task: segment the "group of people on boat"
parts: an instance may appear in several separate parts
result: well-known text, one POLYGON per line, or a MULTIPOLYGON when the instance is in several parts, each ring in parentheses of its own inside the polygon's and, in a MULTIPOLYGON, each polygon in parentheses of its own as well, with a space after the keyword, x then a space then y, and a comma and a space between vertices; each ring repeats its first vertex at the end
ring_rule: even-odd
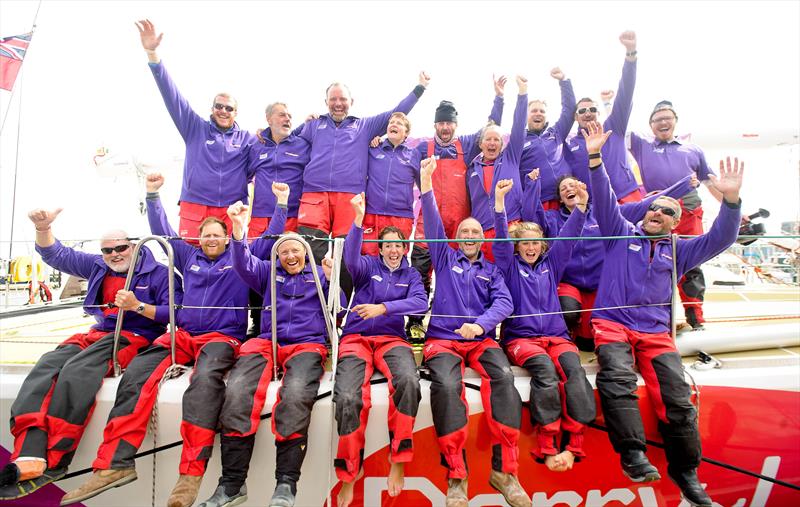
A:
POLYGON ((413 428, 421 398, 420 373, 408 338, 422 331, 434 426, 448 480, 447 507, 467 507, 467 422, 464 371, 467 366, 481 376, 480 392, 492 448, 490 483, 514 507, 532 505, 517 477, 523 404, 510 365, 522 367, 531 374, 530 417, 535 429, 534 459, 553 471, 565 472, 584 457, 584 431, 597 415, 593 390, 580 363, 579 346, 595 350, 600 368, 596 382, 612 446, 620 456, 622 472, 636 483, 661 479, 645 455, 646 441, 638 404, 635 365, 645 381, 663 436, 669 475, 690 505, 712 505, 697 476, 701 453, 696 412, 671 333, 670 301, 674 276, 680 283, 690 327, 702 326, 702 273, 696 267, 734 243, 739 228, 743 163, 721 160, 718 175, 710 170, 700 149, 674 136, 677 115, 670 101, 659 102, 649 117, 653 138, 627 133, 638 59, 634 32, 621 34, 626 57, 615 102, 602 125, 597 104, 590 98, 575 99, 571 82, 558 67, 550 73, 561 87, 561 117, 550 126, 544 101, 528 99, 528 81, 520 75, 510 135, 501 133, 505 76, 494 79, 495 94, 489 124, 472 134, 456 137, 457 110, 446 100, 436 107, 433 138, 412 140, 407 115, 430 83, 428 74, 394 109, 365 119, 349 115, 352 93, 342 82, 326 88, 327 114, 310 117, 294 131, 287 104, 275 101, 266 108, 267 127, 252 135, 235 122, 239 104, 229 93, 215 95, 209 120, 197 114, 177 89, 156 51, 162 39, 148 19, 137 23, 153 76, 186 147, 178 232, 173 231, 158 195, 165 178, 156 172, 147 176, 147 210, 151 233, 169 238, 183 283, 176 286, 175 354, 170 350, 168 270, 145 248, 133 259, 134 245, 125 231, 110 231, 101 237, 100 256, 79 252, 56 241, 50 226, 61 210, 35 210, 28 214, 36 229, 36 249, 51 267, 89 280, 84 309, 98 321, 89 331, 72 336, 34 365, 11 409, 12 457, 0 474, 0 498, 18 498, 64 476, 94 407, 96 393, 111 370, 115 326, 120 311, 125 311, 117 358, 124 370, 89 480, 63 497, 62 505, 77 503, 136 479, 134 458, 144 438, 162 379, 178 365, 194 366, 183 400, 179 478, 168 500, 169 507, 193 506, 219 431, 223 477, 203 507, 233 506, 247 499, 246 478, 275 365, 283 373, 271 419, 276 448, 276 487, 269 506, 293 506, 308 443, 308 427, 328 354, 327 341, 339 340, 333 400, 339 438, 334 467, 341 484, 338 507, 348 507, 362 470, 373 373, 377 369, 389 382, 390 496, 397 496, 403 489, 404 464, 414 459, 413 428), (352 299, 339 339, 324 306, 334 265, 326 255, 330 237, 345 237, 339 299, 352 299), (697 186, 702 181, 721 202, 719 215, 704 235, 697 186), (263 310, 255 333, 248 333, 248 309, 254 303, 263 310), (629 149, 638 164, 645 195, 632 171, 629 149), (421 215, 415 218, 415 186, 419 188, 421 215), (248 182, 254 182, 252 204, 248 204, 248 182), (124 278, 133 265, 133 277, 127 290, 124 278), (275 337, 269 324, 271 312, 276 313, 275 337), (697 236, 671 240, 672 232, 697 236), (436 286, 429 309, 432 272, 436 286), (275 266, 269 255, 278 240, 275 266))

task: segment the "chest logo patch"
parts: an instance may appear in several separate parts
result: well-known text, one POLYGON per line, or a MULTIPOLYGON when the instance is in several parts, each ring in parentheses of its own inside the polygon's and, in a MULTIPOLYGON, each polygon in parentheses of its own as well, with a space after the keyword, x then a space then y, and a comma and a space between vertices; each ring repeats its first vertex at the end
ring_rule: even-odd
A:
POLYGON ((458 274, 462 274, 463 273, 463 269, 461 267, 457 266, 452 266, 451 270, 458 274))
POLYGON ((207 145, 211 145, 215 144, 216 141, 214 140, 207 140, 206 143, 207 145))
POLYGON ((196 265, 192 265, 191 267, 190 265, 190 271, 197 272, 201 271, 200 270, 200 266, 196 265))
POLYGON ((638 252, 641 250, 641 246, 636 244, 631 244, 628 246, 629 250, 630 250, 634 252, 638 252))

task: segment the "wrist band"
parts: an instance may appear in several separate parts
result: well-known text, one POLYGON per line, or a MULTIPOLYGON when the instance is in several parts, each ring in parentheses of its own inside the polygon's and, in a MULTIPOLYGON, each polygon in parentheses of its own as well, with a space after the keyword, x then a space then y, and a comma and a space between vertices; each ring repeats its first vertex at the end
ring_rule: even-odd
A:
POLYGON ((632 50, 634 51, 626 52, 626 56, 629 57, 633 57, 637 55, 637 50, 632 50))
POLYGON ((38 232, 47 232, 51 230, 51 227, 47 227, 46 229, 42 229, 36 228, 34 229, 38 232))
POLYGON ((601 158, 601 153, 597 152, 599 153, 592 153, 588 155, 588 159, 590 160, 599 159, 601 158))

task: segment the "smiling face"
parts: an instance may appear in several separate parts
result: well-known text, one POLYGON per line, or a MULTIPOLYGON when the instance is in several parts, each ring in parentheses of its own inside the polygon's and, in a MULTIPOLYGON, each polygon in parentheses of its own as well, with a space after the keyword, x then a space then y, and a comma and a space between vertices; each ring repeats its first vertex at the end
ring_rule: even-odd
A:
POLYGON ((266 115, 266 119, 273 136, 282 139, 290 135, 292 124, 292 117, 285 104, 275 103, 268 108, 266 115))
POLYGON ((128 271, 132 262, 133 244, 126 238, 127 234, 118 230, 119 234, 107 234, 101 241, 100 246, 104 263, 113 271, 119 273, 124 273, 128 271), (108 249, 112 249, 109 253, 105 253, 108 249))
POLYGON ((473 239, 477 241, 459 242, 459 248, 470 261, 475 261, 478 257, 484 236, 481 224, 475 219, 471 217, 461 221, 457 230, 456 239, 473 239))
POLYGON ((387 128, 387 138, 395 147, 403 142, 404 142, 408 135, 410 127, 407 117, 402 113, 394 113, 390 118, 387 128))
POLYGON ((237 113, 237 104, 234 98, 224 95, 217 95, 212 105, 211 116, 215 124, 222 130, 227 130, 233 126, 237 113))
POLYGON ((481 152, 483 156, 484 161, 493 161, 499 156, 502 150, 503 143, 501 134, 499 130, 496 126, 487 126, 484 130, 481 136, 480 145, 481 152))
POLYGON ((537 262, 545 250, 543 241, 534 240, 534 238, 542 238, 542 233, 532 230, 523 230, 515 237, 524 238, 528 238, 532 239, 527 241, 523 240, 516 243, 516 249, 523 261, 532 266, 537 262))
POLYGON ((346 118, 349 112, 349 109, 353 102, 347 87, 341 84, 337 83, 332 85, 331 85, 327 91, 326 102, 330 117, 336 122, 341 122, 346 118))
POLYGON ((649 235, 662 235, 669 234, 678 224, 680 220, 680 207, 677 202, 671 199, 663 198, 659 198, 651 204, 650 208, 646 213, 642 223, 642 229, 649 235), (672 210, 673 213, 671 217, 668 210, 672 210))
POLYGON ((674 138, 674 130, 677 122, 677 118, 673 111, 667 109, 666 109, 655 112, 650 121, 650 125, 655 138, 661 141, 668 141, 674 138))
POLYGON ((528 108, 528 119, 527 128, 532 131, 538 132, 544 129, 546 124, 546 104, 542 101, 535 100, 537 101, 531 101, 528 108))
POLYGON ((200 228, 200 237, 199 241, 202 251, 209 259, 214 260, 224 252, 228 243, 227 231, 221 223, 217 221, 204 221, 200 228))
POLYGON ((455 135, 457 124, 456 122, 448 121, 441 121, 434 124, 436 135, 443 143, 448 143, 452 140, 455 135))
POLYGON ((578 180, 571 178, 564 178, 559 183, 558 189, 560 200, 568 209, 573 210, 579 201, 577 192, 578 186, 578 180))
POLYGON ((597 121, 598 114, 597 113, 598 110, 595 103, 590 100, 581 100, 576 107, 575 119, 580 129, 588 129, 588 125, 592 122, 597 121))
POLYGON ((303 245, 298 240, 289 240, 282 242, 278 250, 278 255, 281 266, 288 274, 293 275, 300 273, 304 269, 306 262, 306 251, 303 245))
POLYGON ((383 241, 380 245, 380 254, 387 266, 393 270, 398 268, 402 261, 405 251, 404 244, 400 242, 392 242, 392 240, 399 240, 403 239, 397 232, 387 232, 380 237, 383 241))

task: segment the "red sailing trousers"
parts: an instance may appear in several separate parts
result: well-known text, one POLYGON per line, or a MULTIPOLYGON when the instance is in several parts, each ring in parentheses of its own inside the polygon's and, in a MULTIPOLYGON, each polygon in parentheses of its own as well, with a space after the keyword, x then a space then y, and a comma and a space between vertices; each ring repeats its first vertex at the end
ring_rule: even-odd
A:
MULTIPOLYGON (((178 329, 175 334, 176 344, 176 363, 185 365, 195 362, 189 385, 183 396, 183 411, 180 432, 184 441, 179 469, 180 474, 202 476, 212 452, 220 410, 224 399, 225 386, 223 377, 235 362, 240 345, 239 340, 216 332, 193 336, 183 329, 178 329)), ((93 465, 95 469, 115 469, 134 467, 134 457, 146 434, 148 421, 157 398, 159 385, 164 374, 171 364, 170 349, 170 334, 165 334, 158 338, 152 346, 133 360, 120 381, 114 406, 111 411, 104 432, 104 438, 93 465)))
MULTIPOLYGON (((14 450, 9 460, 13 461, 20 456, 46 458, 49 468, 61 468, 69 465, 95 406, 95 399, 105 377, 113 371, 112 358, 114 333, 92 329, 86 333, 76 334, 67 339, 54 350, 43 355, 37 362, 22 384, 18 395, 11 407, 11 432, 14 438, 14 450)), ((118 355, 118 360, 123 368, 149 343, 148 339, 122 330, 118 355)))
POLYGON ((410 462, 413 457, 413 428, 421 396, 418 372, 411 347, 405 339, 395 336, 366 336, 352 334, 341 338, 334 394, 339 441, 335 464, 337 476, 342 482, 353 482, 362 465, 365 441, 365 434, 371 402, 371 390, 370 381, 375 368, 387 378, 389 391, 388 424, 390 439, 390 459, 392 463, 410 462))
POLYGON ((467 438, 468 406, 466 401, 463 377, 465 365, 475 370, 481 377, 480 389, 483 407, 491 437, 492 455, 492 468, 500 472, 516 474, 518 467, 518 444, 521 421, 521 399, 514 385, 514 379, 508 360, 499 345, 492 339, 488 338, 480 341, 464 341, 437 339, 427 339, 424 350, 424 361, 430 370, 431 378, 430 396, 433 419, 444 464, 448 469, 448 478, 463 479, 467 477, 466 461, 464 446, 467 438))
POLYGON ((530 412, 532 421, 537 433, 537 447, 531 452, 539 461, 548 455, 556 455, 560 450, 561 432, 569 433, 569 438, 565 449, 572 452, 576 458, 584 458, 583 442, 586 425, 595 418, 595 404, 593 390, 580 363, 578 350, 574 343, 562 337, 518 338, 509 342, 504 347, 512 364, 527 369, 531 377, 530 412))

